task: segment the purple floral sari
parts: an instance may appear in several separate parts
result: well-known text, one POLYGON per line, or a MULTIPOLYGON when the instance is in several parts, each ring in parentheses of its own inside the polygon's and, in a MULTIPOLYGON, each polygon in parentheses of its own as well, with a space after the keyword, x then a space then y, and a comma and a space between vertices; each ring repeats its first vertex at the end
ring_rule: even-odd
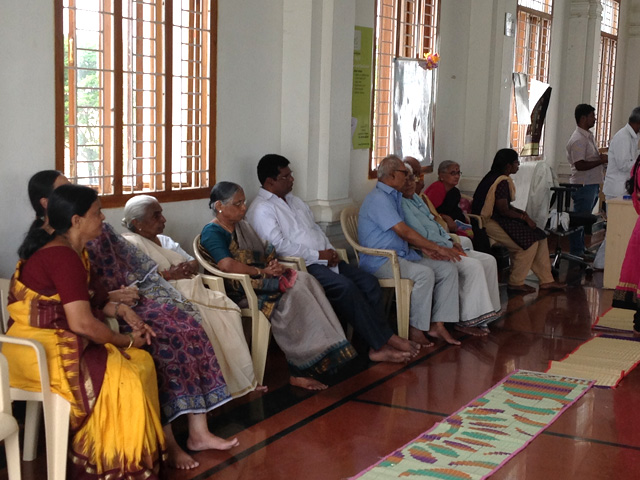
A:
MULTIPOLYGON (((219 406, 231 399, 212 346, 201 324, 201 318, 195 307, 158 274, 156 263, 111 228, 105 222, 102 235, 87 245, 91 264, 103 286, 109 291, 117 289, 121 286, 135 284, 139 289, 140 299, 133 309, 144 321, 152 327, 156 335, 148 349, 154 360, 157 371, 162 420, 165 425, 184 413, 203 413, 219 406)), ((125 331, 130 328, 121 321, 121 329, 125 331)))

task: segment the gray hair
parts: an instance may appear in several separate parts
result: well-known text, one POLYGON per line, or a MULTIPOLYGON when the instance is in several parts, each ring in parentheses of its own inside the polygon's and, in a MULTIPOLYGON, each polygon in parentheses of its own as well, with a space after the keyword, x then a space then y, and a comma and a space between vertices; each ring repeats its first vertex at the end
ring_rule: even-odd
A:
POLYGON ((455 165, 460 165, 456 162, 451 160, 446 160, 442 162, 441 162, 438 167, 438 174, 445 172, 450 166, 455 165))
POLYGON ((403 162, 405 166, 408 170, 410 175, 412 175, 414 173, 412 168, 409 162, 405 161, 403 162))
POLYGON ((224 205, 228 204, 234 195, 240 190, 242 190, 241 186, 235 183, 226 181, 222 181, 217 183, 212 189, 210 194, 210 198, 209 207, 213 212, 215 217, 218 214, 215 208, 215 204, 218 200, 224 205))
POLYGON ((640 106, 633 109, 630 116, 629 117, 628 122, 629 124, 633 123, 637 124, 640 123, 640 106))
POLYGON ((393 174, 394 171, 399 167, 403 165, 402 160, 396 155, 392 154, 387 156, 382 160, 378 166, 377 173, 378 179, 381 180, 393 174))
POLYGON ((143 195, 138 195, 131 198, 126 202, 124 209, 124 217, 122 220, 122 225, 130 231, 135 232, 135 228, 133 225, 133 220, 142 220, 146 215, 148 208, 152 205, 159 203, 155 197, 142 194, 143 195))

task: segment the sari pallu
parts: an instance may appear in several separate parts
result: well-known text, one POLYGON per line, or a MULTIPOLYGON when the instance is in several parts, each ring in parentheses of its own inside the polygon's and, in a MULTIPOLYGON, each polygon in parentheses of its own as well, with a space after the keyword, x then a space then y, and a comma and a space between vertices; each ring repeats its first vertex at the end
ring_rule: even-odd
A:
MULTIPOLYGON (((36 340, 42 344, 46 352, 52 391, 70 402, 70 451, 69 478, 93 479, 155 479, 164 443, 164 437, 159 417, 159 408, 154 366, 149 354, 136 348, 129 349, 130 360, 125 358, 119 350, 111 344, 99 345, 92 343, 70 331, 58 295, 44 296, 30 289, 20 281, 21 261, 12 279, 8 308, 12 322, 7 335, 36 340)), ((33 391, 40 391, 39 375, 34 351, 21 345, 4 344, 3 351, 10 365, 10 381, 12 386, 33 391)))
MULTIPOLYGON (((280 284, 283 278, 252 278, 252 284, 256 290, 260 309, 270 321, 274 337, 276 341, 285 354, 292 373, 297 376, 321 377, 327 374, 331 374, 356 356, 356 352, 346 339, 341 326, 320 284, 310 275, 305 272, 297 272, 294 285, 283 293, 280 284)), ((227 244, 234 260, 245 264, 263 268, 277 256, 273 246, 262 241, 250 225, 244 220, 236 225, 235 232, 231 234, 215 223, 208 224, 204 229, 213 229, 214 235, 227 244)), ((238 282, 228 282, 224 281, 230 295, 245 297, 238 282)), ((203 245, 199 245, 200 252, 215 265, 214 260, 203 245)))
MULTIPOLYGON (((198 311, 202 320, 202 326, 212 344, 230 394, 235 398, 239 397, 254 390, 257 385, 251 357, 244 334, 239 307, 230 300, 224 293, 210 290, 204 286, 203 281, 199 274, 191 278, 168 281, 172 286, 193 304, 198 311)), ((167 270, 173 265, 178 265, 191 259, 178 252, 161 246, 146 238, 134 233, 124 233, 123 237, 156 262, 160 272, 167 270)))
MULTIPOLYGON (((152 327, 156 335, 148 349, 156 366, 159 395, 163 426, 185 413, 205 413, 231 400, 228 390, 213 348, 204 329, 198 310, 174 288, 159 275, 155 262, 113 230, 108 224, 104 224, 102 235, 87 244, 90 260, 101 284, 110 291, 125 285, 135 284, 139 289, 140 298, 133 309, 143 320, 152 327)), ((127 332, 131 328, 120 320, 120 329, 127 332)))

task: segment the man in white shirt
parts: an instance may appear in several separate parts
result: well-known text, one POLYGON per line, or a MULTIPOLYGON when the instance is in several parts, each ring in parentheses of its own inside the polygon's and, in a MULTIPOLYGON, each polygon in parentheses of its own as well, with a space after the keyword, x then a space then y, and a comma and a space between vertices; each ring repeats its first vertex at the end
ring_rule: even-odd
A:
MULTIPOLYGON (((594 106, 586 104, 579 104, 575 109, 575 117, 577 126, 566 147, 568 160, 571 167, 570 183, 582 186, 572 193, 573 205, 573 213, 591 213, 597 202, 599 190, 599 186, 603 179, 603 165, 607 163, 607 154, 600 154, 593 135, 590 130, 595 124, 596 119, 594 106)), ((580 257, 584 256, 584 232, 581 230, 570 235, 570 253, 580 257)))
MULTIPOLYGON (((613 198, 620 197, 626 194, 625 183, 630 177, 631 170, 638 156, 639 151, 638 144, 638 133, 640 130, 640 107, 635 107, 629 117, 628 123, 615 134, 611 140, 608 151, 608 161, 603 188, 603 192, 607 201, 613 198)), ((606 244, 606 240, 602 242, 593 264, 594 268, 603 269, 606 244)))
POLYGON ((308 272, 320 282, 338 317, 344 322, 349 322, 370 346, 369 358, 374 361, 405 362, 417 354, 419 347, 417 343, 403 339, 394 334, 385 320, 381 289, 376 277, 339 259, 338 255, 326 236, 314 220, 313 214, 305 202, 291 193, 294 179, 287 159, 281 155, 267 154, 259 162, 257 170, 262 187, 247 211, 246 218, 261 238, 272 244, 280 255, 301 257, 305 260, 308 272))
POLYGON ((608 154, 608 163, 604 182, 603 191, 607 200, 613 198, 622 196, 626 194, 625 185, 630 176, 631 169, 638 156, 639 151, 638 146, 638 133, 640 130, 640 107, 636 107, 632 111, 627 124, 614 135, 609 145, 608 154))

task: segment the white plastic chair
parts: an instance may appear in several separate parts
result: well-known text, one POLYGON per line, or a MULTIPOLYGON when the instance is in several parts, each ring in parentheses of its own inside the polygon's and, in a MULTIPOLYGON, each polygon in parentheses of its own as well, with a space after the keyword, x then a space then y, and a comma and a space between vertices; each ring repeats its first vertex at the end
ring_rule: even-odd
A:
POLYGON ((20 461, 19 438, 19 426, 12 414, 9 382, 8 363, 5 357, 0 352, 0 440, 4 440, 6 456, 8 475, 9 480, 21 480, 20 461))
MULTIPOLYGON (((25 426, 23 454, 23 461, 31 461, 36 459, 40 420, 44 409, 47 464, 47 480, 65 480, 67 459, 69 424, 70 404, 67 400, 51 391, 46 354, 42 345, 34 340, 12 337, 5 335, 0 335, 0 344, 9 343, 25 346, 34 349, 39 369, 41 388, 41 392, 33 392, 17 388, 10 387, 10 397, 12 401, 26 401, 25 426), (43 408, 39 408, 42 402, 43 408)), ((6 332, 9 316, 6 308, 9 280, 0 278, 0 294, 2 298, 2 323, 6 332)))
POLYGON ((368 248, 361 246, 358 242, 358 217, 359 209, 356 207, 347 207, 341 213, 340 219, 343 232, 348 243, 353 247, 356 257, 359 262, 359 253, 367 254, 377 256, 382 256, 388 258, 391 265, 393 276, 388 279, 379 279, 380 287, 395 288, 397 325, 398 331, 398 335, 403 338, 407 339, 409 334, 409 320, 411 292, 413 287, 413 281, 401 277, 397 253, 392 250, 368 248))
MULTIPOLYGON (((199 250, 200 239, 200 235, 197 235, 193 242, 194 255, 202 267, 208 272, 215 276, 223 279, 236 280, 240 282, 244 290, 248 304, 246 308, 241 308, 241 314, 242 316, 251 318, 252 325, 251 348, 252 361, 257 382, 261 385, 263 382, 269 343, 271 326, 268 320, 258 307, 258 300, 251 283, 249 275, 243 274, 226 273, 212 266, 202 255, 199 250)), ((203 276, 203 280, 209 287, 226 293, 224 287, 224 283, 215 282, 214 280, 207 280, 207 276, 203 276)))

